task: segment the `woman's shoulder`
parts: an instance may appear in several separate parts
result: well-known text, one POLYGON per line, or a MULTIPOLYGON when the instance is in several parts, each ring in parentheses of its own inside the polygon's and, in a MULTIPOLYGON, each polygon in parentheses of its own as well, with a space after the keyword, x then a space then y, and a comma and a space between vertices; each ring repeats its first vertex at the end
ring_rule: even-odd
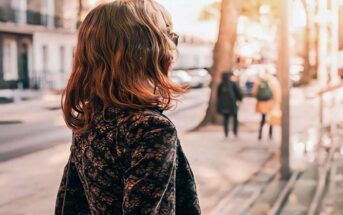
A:
POLYGON ((146 132, 157 129, 161 129, 176 130, 174 125, 169 118, 162 113, 163 112, 158 109, 152 108, 147 109, 133 110, 126 110, 122 113, 118 120, 119 124, 119 126, 124 128, 127 132, 132 133, 137 133, 146 132))

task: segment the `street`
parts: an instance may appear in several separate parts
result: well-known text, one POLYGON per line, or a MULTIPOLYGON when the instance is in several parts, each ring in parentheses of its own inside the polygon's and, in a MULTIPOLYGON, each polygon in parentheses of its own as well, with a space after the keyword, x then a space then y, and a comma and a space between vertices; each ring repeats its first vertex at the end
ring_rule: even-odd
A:
MULTIPOLYGON (((35 100, 19 103, 21 104, 7 104, 0 108, 1 119, 0 124, 1 131, 0 136, 0 162, 8 160, 54 146, 58 144, 70 141, 71 137, 71 133, 64 123, 59 106, 60 102, 60 96, 58 95, 48 94, 40 100, 35 100)), ((169 117, 186 110, 193 109, 206 103, 208 98, 203 94, 208 95, 208 89, 206 89, 193 91, 184 96, 178 108, 175 109, 168 112, 169 117)))
MULTIPOLYGON (((67 159, 70 140, 70 132, 65 126, 59 108, 59 95, 46 93, 39 100, 35 99, 21 102, 20 105, 8 104, 0 106, 1 119, 0 148, 0 175, 0 189, 2 193, 0 197, 0 214, 52 214, 55 197, 62 171, 67 159)), ((269 174, 271 178, 276 173, 278 166, 277 152, 279 140, 279 129, 276 129, 276 135, 272 141, 266 139, 262 141, 257 141, 257 132, 260 116, 254 113, 255 100, 247 97, 241 105, 239 116, 240 122, 240 131, 239 138, 230 137, 225 139, 220 126, 209 126, 197 132, 187 132, 198 124, 206 111, 209 89, 204 88, 192 90, 181 98, 176 108, 165 113, 177 126, 180 140, 193 169, 195 175, 202 208, 204 214, 214 214, 224 206, 226 200, 234 198, 231 190, 238 185, 249 180, 262 177, 252 177, 260 171, 269 174)), ((316 127, 320 123, 315 120, 319 110, 315 109, 316 99, 305 99, 309 89, 296 88, 292 90, 291 114, 292 118, 291 123, 292 133, 299 136, 316 127)), ((299 158, 294 158, 299 164, 299 158)), ((336 116, 334 120, 340 120, 336 116)))
MULTIPOLYGON (((0 215, 54 215, 56 197, 64 168, 68 162, 73 132, 66 126, 61 107, 61 94, 65 91, 66 101, 73 108, 64 110, 68 124, 85 125, 94 118, 94 109, 105 104, 141 107, 154 106, 170 98, 174 104, 172 109, 163 112, 175 125, 180 142, 193 172, 202 215, 343 215, 343 66, 343 0, 244 1, 218 0, 185 1, 181 0, 124 1, 100 0, 0 0, 0 215), (81 120, 70 119, 79 105, 92 111, 81 120), (176 85, 192 88, 174 101, 168 94, 181 90, 176 85), (225 122, 232 120, 223 126, 217 112, 221 113, 225 122)), ((112 183, 112 173, 106 172, 111 178, 107 180, 95 180, 99 186, 93 189, 86 175, 102 178, 94 169, 109 167, 107 162, 99 162, 86 147, 95 143, 92 138, 103 138, 106 143, 118 138, 106 133, 108 126, 96 123, 95 135, 89 135, 87 143, 80 153, 88 156, 93 169, 89 170, 87 165, 82 167, 82 185, 85 189, 88 205, 98 207, 107 214, 108 210, 102 203, 120 208, 112 193, 103 199, 103 187, 118 190, 112 183), (89 197, 88 192, 94 191, 96 198, 89 197)), ((124 175, 121 179, 127 190, 149 179, 149 171, 124 156, 122 161, 145 176, 137 182, 124 175)), ((157 173, 164 172, 166 162, 156 168, 149 149, 141 153, 136 151, 130 156, 139 155, 149 160, 136 159, 157 173)), ((173 207, 178 215, 186 213, 182 208, 198 208, 197 202, 185 205, 178 187, 169 199, 180 205, 173 207)), ((175 159, 176 181, 163 190, 164 196, 173 185, 184 187, 183 159, 175 159)), ((159 201, 156 207, 143 207, 129 194, 123 197, 129 205, 138 206, 140 211, 157 210, 166 201, 159 201)), ((133 136, 144 139, 149 132, 127 132, 126 128, 118 130, 123 137, 133 136)), ((110 160, 122 152, 102 151, 98 155, 110 160)), ((66 189, 75 188, 75 183, 67 183, 66 189)), ((154 148, 165 149, 165 145, 155 144, 154 148)), ((127 126, 141 124, 138 116, 135 122, 127 126)), ((156 156, 159 161, 170 157, 156 156)), ((152 186, 143 186, 143 193, 152 186)), ((150 126, 150 120, 143 120, 146 125, 150 126)), ((65 194, 63 204, 69 200, 65 194)), ((124 143, 124 155, 128 150, 124 143)))
MULTIPOLYGON (((5 104, 0 107, 1 120, 0 125, 1 130, 0 137, 0 162, 12 159, 29 153, 33 153, 40 150, 55 146, 57 144, 67 142, 70 140, 71 133, 64 123, 60 107, 60 96, 48 93, 39 100, 34 99, 16 104, 5 104)), ((294 88, 292 92, 292 116, 293 118, 291 127, 292 133, 304 133, 309 129, 319 127, 319 120, 314 120, 318 117, 317 99, 312 99, 304 100, 306 97, 306 90, 302 90, 294 88)), ((209 89, 205 88, 201 89, 195 89, 183 96, 175 108, 164 113, 172 119, 175 119, 178 128, 184 130, 189 130, 196 126, 201 120, 201 115, 195 120, 190 121, 176 120, 185 112, 197 113, 189 110, 196 110, 200 108, 203 110, 208 100, 209 93, 209 89)), ((259 120, 259 115, 254 114, 254 99, 250 98, 246 98, 240 112, 239 117, 241 124, 241 131, 256 132, 259 120)), ((184 120, 191 118, 188 114, 184 120)), ((334 120, 339 121, 335 116, 334 120)))

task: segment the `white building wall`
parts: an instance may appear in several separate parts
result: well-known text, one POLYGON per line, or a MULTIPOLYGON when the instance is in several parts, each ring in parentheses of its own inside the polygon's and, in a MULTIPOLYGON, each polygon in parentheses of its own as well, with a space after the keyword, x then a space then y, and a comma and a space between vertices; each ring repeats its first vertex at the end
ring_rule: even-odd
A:
POLYGON ((4 77, 3 77, 5 81, 14 81, 18 80, 18 54, 17 50, 18 50, 17 42, 15 39, 7 38, 3 40, 3 67, 4 77))
POLYGON ((23 12, 27 10, 27 0, 12 0, 11 3, 11 8, 17 10, 18 14, 17 13, 18 17, 18 24, 22 25, 26 23, 26 13, 23 12))
POLYGON ((54 32, 36 32, 33 36, 33 46, 34 66, 34 70, 37 76, 40 80, 41 86, 43 88, 55 89, 59 90, 64 88, 72 67, 73 50, 76 45, 77 38, 75 34, 64 33, 54 32), (65 47, 64 48, 64 60, 61 59, 61 46, 65 47), (46 46, 47 50, 46 49, 47 55, 43 57, 43 47, 46 46), (44 71, 44 63, 46 66, 47 71, 44 71), (60 65, 62 61, 66 65, 60 65), (42 61, 46 60, 46 62, 42 61))
POLYGON ((63 9, 64 15, 63 15, 65 20, 64 21, 64 28, 69 30, 72 31, 76 31, 78 17, 77 13, 78 9, 78 1, 74 0, 64 0, 64 5, 63 9))
POLYGON ((54 28, 54 14, 55 16, 54 12, 55 8, 54 7, 54 0, 46 0, 46 15, 48 16, 47 23, 47 27, 50 28, 54 28))

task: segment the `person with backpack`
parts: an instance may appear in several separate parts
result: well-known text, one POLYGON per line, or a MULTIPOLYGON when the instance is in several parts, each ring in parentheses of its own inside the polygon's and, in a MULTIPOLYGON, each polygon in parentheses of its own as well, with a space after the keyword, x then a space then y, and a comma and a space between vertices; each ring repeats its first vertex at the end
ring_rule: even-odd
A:
MULTIPOLYGON (((263 128, 267 121, 267 117, 271 118, 269 117, 274 113, 280 113, 281 101, 281 87, 279 82, 276 77, 275 77, 267 71, 262 72, 259 76, 255 81, 253 87, 252 93, 256 98, 257 102, 256 103, 256 112, 261 114, 261 119, 259 128, 258 139, 262 140, 263 128)), ((274 119, 273 122, 269 121, 269 138, 272 139, 273 135, 273 125, 277 125, 276 124, 274 119)), ((280 117, 282 116, 277 116, 280 117)))
POLYGON ((232 80, 233 73, 231 72, 224 72, 222 75, 222 79, 217 92, 217 110, 224 118, 224 125, 223 123, 225 137, 228 137, 229 123, 230 118, 232 117, 233 119, 233 132, 236 137, 238 134, 238 106, 237 102, 242 100, 243 96, 239 87, 237 83, 232 80))

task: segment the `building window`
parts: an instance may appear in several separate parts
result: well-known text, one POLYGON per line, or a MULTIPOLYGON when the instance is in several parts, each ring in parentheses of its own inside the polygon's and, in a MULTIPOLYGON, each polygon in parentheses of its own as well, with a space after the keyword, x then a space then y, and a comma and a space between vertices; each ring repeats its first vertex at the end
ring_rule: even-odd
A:
POLYGON ((9 81, 18 80, 18 61, 17 44, 15 40, 7 39, 4 40, 3 49, 3 62, 4 79, 5 81, 9 81))
POLYGON ((62 44, 62 46, 60 46, 60 72, 63 73, 65 72, 65 65, 66 67, 65 62, 65 48, 62 44))

